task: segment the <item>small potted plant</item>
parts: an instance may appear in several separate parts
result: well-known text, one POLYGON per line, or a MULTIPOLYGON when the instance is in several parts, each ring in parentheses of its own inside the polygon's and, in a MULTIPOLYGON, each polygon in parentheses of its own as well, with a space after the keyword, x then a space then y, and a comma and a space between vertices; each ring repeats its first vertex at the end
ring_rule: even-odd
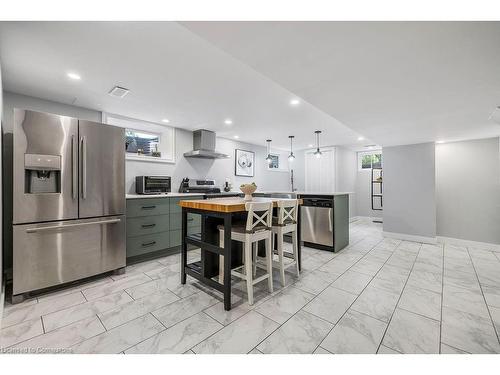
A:
POLYGON ((240 190, 245 194, 244 199, 246 201, 251 201, 252 199, 252 195, 256 190, 257 189, 257 185, 253 182, 250 184, 244 184, 240 185, 240 190))

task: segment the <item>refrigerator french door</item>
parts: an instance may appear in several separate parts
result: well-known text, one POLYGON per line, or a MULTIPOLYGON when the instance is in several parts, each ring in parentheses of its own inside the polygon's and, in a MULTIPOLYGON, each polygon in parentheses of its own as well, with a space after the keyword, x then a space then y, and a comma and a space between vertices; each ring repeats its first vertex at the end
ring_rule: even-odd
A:
POLYGON ((124 144, 124 129, 108 125, 84 121, 69 117, 17 109, 14 114, 13 218, 13 294, 17 300, 22 300, 21 294, 77 280, 120 268, 125 266, 125 202, 124 173, 125 167, 124 144))

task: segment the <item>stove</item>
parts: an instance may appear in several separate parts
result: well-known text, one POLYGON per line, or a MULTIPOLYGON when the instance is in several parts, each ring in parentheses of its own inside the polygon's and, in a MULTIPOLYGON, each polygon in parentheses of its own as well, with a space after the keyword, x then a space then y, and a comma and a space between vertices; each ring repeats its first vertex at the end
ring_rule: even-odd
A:
POLYGON ((203 179, 191 179, 186 177, 182 181, 179 188, 179 193, 189 193, 212 194, 220 194, 221 192, 220 188, 216 187, 216 183, 215 180, 203 179))

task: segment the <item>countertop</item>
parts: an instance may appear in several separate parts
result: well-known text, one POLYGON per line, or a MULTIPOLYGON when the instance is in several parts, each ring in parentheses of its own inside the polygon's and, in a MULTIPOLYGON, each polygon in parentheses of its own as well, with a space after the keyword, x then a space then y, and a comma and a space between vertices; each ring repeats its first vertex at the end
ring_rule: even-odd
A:
MULTIPOLYGON (((207 195, 203 193, 178 193, 172 192, 167 194, 153 194, 149 195, 135 194, 126 194, 126 199, 140 199, 155 198, 184 197, 203 196, 207 195)), ((345 195, 354 194, 353 192, 315 192, 295 191, 294 194, 305 195, 331 196, 341 195, 345 195)), ((256 191, 256 193, 265 194, 291 194, 291 191, 256 191)), ((241 192, 235 191, 229 192, 221 192, 220 195, 242 194, 241 192)), ((213 194, 207 194, 212 196, 213 194)))
POLYGON ((167 194, 126 194, 126 199, 137 199, 158 198, 163 198, 180 197, 184 197, 203 196, 206 194, 194 193, 169 193, 167 194))
MULTIPOLYGON (((299 191, 295 191, 293 192, 294 194, 303 195, 312 195, 327 196, 344 195, 355 194, 352 192, 313 192, 299 191)), ((256 193, 273 194, 292 194, 292 193, 291 191, 256 191, 256 193)))
MULTIPOLYGON (((179 205, 184 208, 216 212, 225 213, 242 212, 246 211, 246 201, 242 198, 235 198, 227 197, 225 198, 220 198, 204 200, 182 200, 179 205)), ((274 198, 254 197, 251 202, 254 203, 273 203, 273 207, 277 207, 280 198, 274 198)), ((302 199, 299 199, 297 203, 302 204, 302 199)))

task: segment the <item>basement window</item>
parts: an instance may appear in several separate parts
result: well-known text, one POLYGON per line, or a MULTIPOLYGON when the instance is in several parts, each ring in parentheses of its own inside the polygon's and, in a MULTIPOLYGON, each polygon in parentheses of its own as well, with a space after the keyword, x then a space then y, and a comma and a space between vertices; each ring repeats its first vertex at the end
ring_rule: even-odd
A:
POLYGON ((358 152, 358 170, 370 170, 373 168, 382 168, 382 150, 375 150, 374 151, 364 152, 358 152))
POLYGON ((143 162, 166 163, 175 163, 175 128, 162 124, 154 123, 103 112, 102 117, 102 122, 106 124, 117 126, 125 129, 125 142, 124 147, 126 160, 131 160, 143 162))
POLYGON ((141 155, 152 157, 161 157, 161 153, 159 150, 160 139, 160 135, 152 133, 141 131, 134 130, 130 129, 126 129, 126 151, 128 154, 141 155))

